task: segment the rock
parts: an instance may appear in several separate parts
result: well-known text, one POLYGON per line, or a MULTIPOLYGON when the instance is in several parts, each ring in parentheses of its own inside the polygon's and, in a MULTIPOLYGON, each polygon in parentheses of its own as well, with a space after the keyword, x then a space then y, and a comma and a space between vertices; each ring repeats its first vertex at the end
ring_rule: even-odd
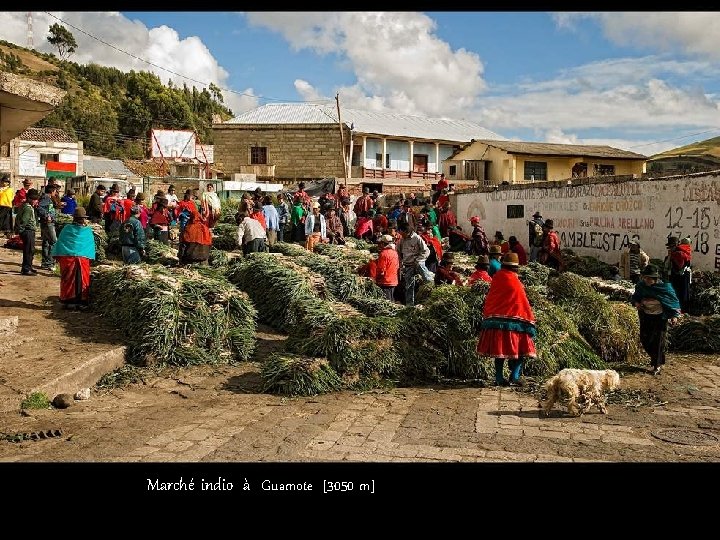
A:
POLYGON ((83 388, 76 393, 74 397, 75 400, 86 400, 90 398, 91 393, 91 389, 89 388, 83 388))
POLYGON ((59 394, 54 397, 52 404, 56 408, 60 409, 64 409, 69 407, 74 404, 74 399, 72 394, 59 394))

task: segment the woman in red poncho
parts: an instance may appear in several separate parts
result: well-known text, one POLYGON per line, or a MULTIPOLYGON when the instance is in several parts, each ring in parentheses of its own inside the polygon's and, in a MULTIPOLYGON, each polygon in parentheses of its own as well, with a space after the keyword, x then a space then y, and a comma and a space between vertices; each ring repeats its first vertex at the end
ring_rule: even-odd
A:
POLYGON ((517 275, 519 263, 517 254, 510 252, 503 256, 501 269, 494 274, 488 294, 485 301, 480 335, 477 346, 478 355, 495 357, 495 378, 497 386, 520 385, 520 378, 524 359, 537 357, 533 340, 536 333, 534 316, 524 288, 517 275), (510 371, 510 381, 506 380, 503 375, 504 359, 507 359, 510 371))
POLYGON ((189 220, 185 226, 181 235, 181 248, 179 256, 181 264, 206 264, 209 258, 209 254, 212 243, 212 236, 206 220, 200 213, 195 206, 184 206, 190 214, 189 220))

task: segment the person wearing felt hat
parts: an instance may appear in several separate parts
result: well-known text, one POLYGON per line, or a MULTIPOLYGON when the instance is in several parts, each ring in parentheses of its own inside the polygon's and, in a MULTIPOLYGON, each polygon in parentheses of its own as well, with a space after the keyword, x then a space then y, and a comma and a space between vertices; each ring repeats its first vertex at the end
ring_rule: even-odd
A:
POLYGON ((23 257, 21 267, 21 275, 33 276, 38 273, 33 267, 33 263, 37 222, 34 207, 40 198, 40 194, 37 189, 32 188, 27 190, 24 201, 17 214, 16 219, 16 228, 23 242, 23 257))
POLYGON ((497 386, 522 385, 521 377, 523 364, 527 359, 536 357, 536 351, 533 339, 536 335, 535 318, 523 285, 518 276, 519 259, 516 253, 508 252, 503 256, 501 269, 494 275, 484 304, 481 330, 476 349, 479 355, 493 357, 495 361, 495 381, 497 386), (510 371, 509 382, 503 375, 505 358, 507 359, 510 371))
POLYGON ((12 202, 12 206, 18 210, 24 203, 26 199, 26 195, 28 190, 32 188, 33 184, 33 181, 27 178, 25 178, 22 183, 23 187, 16 192, 12 202))
POLYGON ((488 274, 488 270, 490 261, 488 255, 480 255, 475 265, 475 272, 468 278, 467 285, 471 286, 474 283, 478 281, 484 281, 490 283, 492 282, 492 277, 488 274))
POLYGON ((90 261, 95 259, 96 253, 94 236, 92 230, 87 224, 87 213, 85 208, 78 207, 73 214, 73 222, 63 227, 51 252, 52 256, 57 262, 60 268, 60 302, 71 308, 77 307, 82 309, 86 308, 89 302, 89 292, 91 279, 90 272, 90 261))
POLYGON ((103 199, 107 188, 102 184, 97 184, 95 192, 91 195, 87 210, 86 208, 88 217, 92 223, 100 223, 103 218, 103 212, 104 208, 103 199))
POLYGON ((495 273, 501 269, 501 265, 500 260, 502 256, 501 247, 496 245, 491 245, 489 248, 489 263, 488 274, 492 277, 495 273))
POLYGON ((450 252, 447 252, 442 255, 442 258, 437 268, 434 279, 435 285, 447 284, 461 286, 463 285, 463 281, 459 274, 451 269, 454 261, 454 253, 450 252))
POLYGON ((559 235, 554 229, 554 223, 552 218, 544 221, 543 229, 544 233, 543 243, 538 255, 538 262, 559 271, 563 268, 563 260, 561 251, 559 235))
POLYGON ((305 231, 306 239, 305 248, 311 252, 314 250, 314 246, 319 242, 327 242, 327 228, 325 216, 320 211, 320 206, 319 202, 312 202, 312 213, 307 216, 305 222, 305 231))
POLYGON ((665 362, 666 335, 668 323, 673 324, 681 313, 681 306, 673 287, 660 279, 659 269, 654 264, 649 264, 641 272, 640 280, 636 285, 631 300, 638 310, 640 326, 640 340, 643 347, 650 358, 651 370, 653 374, 658 375, 665 362))

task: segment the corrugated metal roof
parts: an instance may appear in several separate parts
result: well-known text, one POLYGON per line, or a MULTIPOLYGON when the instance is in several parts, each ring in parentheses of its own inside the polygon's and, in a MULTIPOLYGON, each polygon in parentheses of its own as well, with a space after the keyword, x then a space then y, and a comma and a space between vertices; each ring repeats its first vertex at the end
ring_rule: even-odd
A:
POLYGON ((646 156, 632 152, 607 146, 597 145, 580 145, 514 141, 500 140, 480 139, 475 142, 489 145, 506 151, 510 153, 538 155, 546 155, 569 156, 592 157, 624 159, 636 159, 647 160, 646 156))
POLYGON ((18 136, 18 139, 22 140, 46 142, 60 142, 73 143, 78 141, 73 138, 63 130, 58 128, 50 128, 30 127, 18 136))
MULTIPOLYGON (((356 133, 456 142, 466 142, 472 139, 485 138, 504 140, 503 137, 475 123, 462 120, 431 118, 401 114, 352 109, 342 107, 341 112, 342 121, 348 126, 352 124, 356 133)), ((268 104, 242 114, 226 123, 231 124, 330 124, 337 123, 337 108, 333 105, 302 103, 268 104)))
POLYGON ((137 177, 137 175, 127 168, 121 160, 90 156, 83 157, 83 170, 85 175, 96 177, 117 177, 123 175, 130 177, 137 177))

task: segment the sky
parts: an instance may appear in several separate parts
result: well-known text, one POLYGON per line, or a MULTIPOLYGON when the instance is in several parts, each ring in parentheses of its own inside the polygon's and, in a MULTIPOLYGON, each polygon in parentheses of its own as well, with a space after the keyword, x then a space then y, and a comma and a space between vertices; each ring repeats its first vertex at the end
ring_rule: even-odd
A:
MULTIPOLYGON (((212 82, 222 88, 225 103, 237 114, 271 102, 333 102, 337 93, 343 107, 473 121, 509 139, 570 144, 604 144, 648 155, 720 135, 720 33, 708 30, 720 27, 720 12, 399 12, 55 12, 33 12, 33 39, 36 50, 55 52, 46 39, 50 25, 59 21, 71 31, 79 44, 72 61, 156 72, 163 81, 199 86, 212 82)), ((27 13, 0 11, 0 39, 27 45, 27 13)))

